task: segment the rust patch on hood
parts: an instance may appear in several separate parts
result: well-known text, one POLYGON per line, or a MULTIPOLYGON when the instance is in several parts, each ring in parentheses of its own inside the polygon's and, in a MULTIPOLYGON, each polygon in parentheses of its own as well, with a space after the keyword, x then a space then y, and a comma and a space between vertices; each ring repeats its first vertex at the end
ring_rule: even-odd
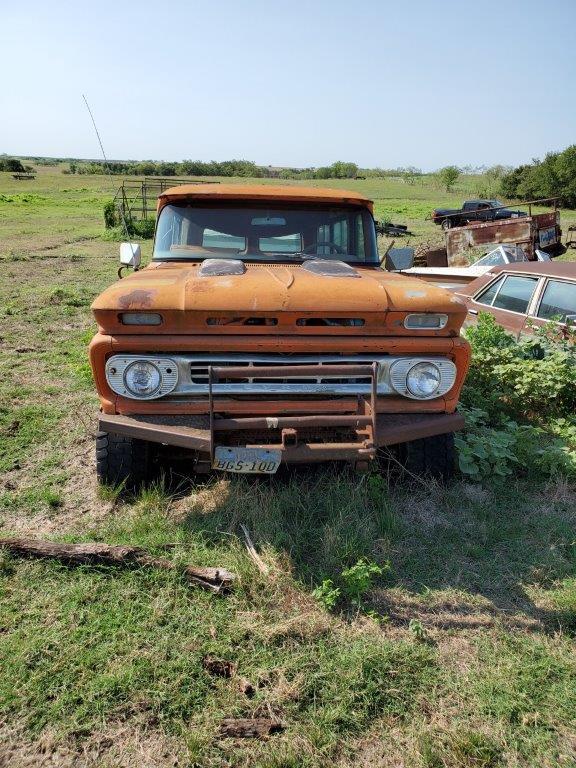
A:
POLYGON ((135 289, 129 293, 119 297, 118 300, 119 307, 122 309, 133 309, 149 308, 153 306, 153 290, 135 289))

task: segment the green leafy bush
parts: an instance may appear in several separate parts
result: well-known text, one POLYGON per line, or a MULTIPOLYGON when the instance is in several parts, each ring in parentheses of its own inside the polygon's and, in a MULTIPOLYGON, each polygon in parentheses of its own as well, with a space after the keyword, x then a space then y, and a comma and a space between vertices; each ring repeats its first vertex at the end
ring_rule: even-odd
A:
POLYGON ((319 601, 326 609, 331 610, 335 607, 341 595, 341 591, 340 588, 336 587, 331 579, 324 579, 320 585, 314 589, 312 593, 313 597, 319 601))
POLYGON ((555 322, 538 329, 533 337, 518 342, 496 323, 492 315, 480 313, 477 325, 466 331, 473 350, 471 367, 462 396, 462 411, 466 419, 467 430, 455 436, 460 471, 471 478, 480 479, 497 476, 505 477, 515 472, 535 475, 576 477, 576 347, 571 331, 563 331, 555 322))
POLYGON ((576 346, 562 336, 554 338, 546 326, 535 338, 518 342, 498 325, 492 315, 481 312, 476 326, 468 329, 467 337, 472 347, 472 361, 462 399, 465 405, 482 408, 492 414, 503 412, 521 418, 537 416, 539 418, 569 416, 576 411, 576 346))
POLYGON ((465 411, 467 431, 456 434, 455 441, 458 452, 458 458, 459 468, 462 473, 478 479, 481 479, 495 475, 504 476, 511 474, 513 465, 518 463, 518 459, 515 453, 515 437, 505 430, 493 428, 488 425, 488 414, 480 409, 474 408, 465 411))
POLYGON ((366 593, 372 586, 375 578, 382 575, 390 569, 390 563, 385 563, 383 567, 365 558, 361 558, 353 565, 343 570, 341 576, 344 594, 353 601, 359 602, 366 593))
POLYGON ((155 229, 155 219, 146 219, 148 220, 133 221, 128 224, 128 227, 130 231, 130 235, 139 237, 143 239, 149 239, 153 238, 155 229))
POLYGON ((562 418, 543 427, 529 424, 521 424, 503 415, 492 422, 487 412, 476 408, 469 409, 463 408, 467 429, 455 436, 460 471, 464 474, 479 480, 496 476, 504 477, 514 472, 545 476, 562 476, 576 478, 576 423, 562 418))
POLYGON ((114 201, 110 199, 104 206, 104 220, 106 229, 112 229, 115 227, 119 226, 121 222, 118 210, 114 201))
POLYGON ((328 609, 332 610, 343 596, 359 605, 363 597, 372 587, 376 578, 383 575, 392 569, 388 560, 382 566, 364 557, 358 560, 355 564, 343 570, 340 575, 341 587, 334 584, 331 579, 324 579, 319 586, 313 590, 312 595, 328 609))
POLYGON ((105 226, 107 231, 103 238, 107 240, 124 240, 128 237, 139 237, 143 239, 150 239, 154 236, 155 226, 155 219, 133 220, 129 217, 123 219, 121 213, 113 199, 105 203, 103 211, 105 226))

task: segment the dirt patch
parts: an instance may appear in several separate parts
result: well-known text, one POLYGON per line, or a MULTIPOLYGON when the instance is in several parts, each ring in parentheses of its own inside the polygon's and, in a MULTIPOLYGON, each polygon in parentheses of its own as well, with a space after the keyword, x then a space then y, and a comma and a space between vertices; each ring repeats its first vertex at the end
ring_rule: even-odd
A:
POLYGON ((132 768, 136 765, 140 768, 175 768, 188 765, 185 747, 177 740, 157 731, 126 723, 113 725, 91 735, 79 744, 64 741, 48 730, 32 741, 25 738, 20 728, 6 725, 0 728, 0 768, 132 768))

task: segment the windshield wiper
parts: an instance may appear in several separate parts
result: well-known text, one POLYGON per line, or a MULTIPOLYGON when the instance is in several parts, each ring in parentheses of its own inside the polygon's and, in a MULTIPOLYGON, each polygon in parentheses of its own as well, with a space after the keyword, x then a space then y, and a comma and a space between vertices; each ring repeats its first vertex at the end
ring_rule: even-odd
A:
POLYGON ((339 258, 336 258, 332 255, 308 254, 301 252, 297 252, 295 253, 269 253, 268 256, 283 258, 290 260, 325 260, 340 261, 349 259, 354 260, 349 254, 337 254, 339 258))
POLYGON ((301 252, 295 252, 290 253, 277 253, 269 254, 276 257, 285 258, 289 260, 307 260, 312 259, 317 257, 309 254, 305 254, 301 252))

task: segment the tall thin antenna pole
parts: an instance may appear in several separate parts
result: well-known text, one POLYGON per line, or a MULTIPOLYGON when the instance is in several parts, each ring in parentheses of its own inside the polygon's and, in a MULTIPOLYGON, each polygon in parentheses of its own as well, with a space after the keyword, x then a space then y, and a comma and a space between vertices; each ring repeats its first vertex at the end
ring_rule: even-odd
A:
POLYGON ((109 165, 100 135, 92 112, 88 102, 85 95, 83 93, 82 96, 90 116, 100 147, 102 154, 109 172, 110 174, 110 169, 109 165))
MULTIPOLYGON (((104 148, 96 123, 91 109, 87 100, 86 96, 82 94, 83 99, 90 116, 97 138, 105 163, 105 165, 111 185, 113 185, 113 181, 111 169, 104 148)), ((130 234, 124 214, 123 208, 122 206, 118 206, 125 234, 128 241, 130 241, 130 234)))

